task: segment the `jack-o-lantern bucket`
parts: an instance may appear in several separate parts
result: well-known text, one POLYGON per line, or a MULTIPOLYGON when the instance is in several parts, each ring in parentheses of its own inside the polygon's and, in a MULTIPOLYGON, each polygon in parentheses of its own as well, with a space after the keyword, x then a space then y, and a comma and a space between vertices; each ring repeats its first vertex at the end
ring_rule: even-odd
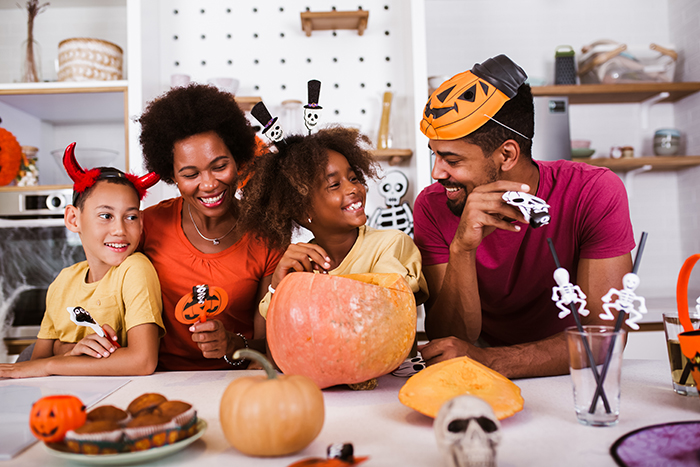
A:
POLYGON ((700 331, 694 329, 690 317, 688 307, 688 283, 692 270, 694 266, 700 258, 700 254, 695 254, 686 259, 680 271, 678 279, 676 295, 679 320, 685 331, 678 335, 682 354, 687 358, 687 366, 696 382, 700 381, 700 331))
POLYGON ((50 443, 59 442, 63 440, 67 432, 82 426, 86 421, 87 415, 85 406, 77 397, 69 395, 54 395, 43 397, 33 404, 30 414, 29 422, 31 431, 35 436, 46 443, 50 443))
POLYGON ((404 361, 411 349, 416 334, 416 305, 414 295, 404 278, 398 274, 361 274, 341 276, 296 272, 286 276, 277 288, 269 307, 267 319, 267 339, 274 361, 284 373, 308 376, 321 388, 342 384, 356 384, 384 375, 395 369, 404 361))

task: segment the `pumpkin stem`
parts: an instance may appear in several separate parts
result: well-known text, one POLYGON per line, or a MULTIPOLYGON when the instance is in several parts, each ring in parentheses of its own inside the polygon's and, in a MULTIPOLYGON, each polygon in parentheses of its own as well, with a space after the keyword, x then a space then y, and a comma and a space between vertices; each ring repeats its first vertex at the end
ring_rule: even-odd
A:
POLYGON ((254 361, 262 365, 263 368, 266 373, 268 379, 277 379, 277 373, 267 358, 261 353, 257 351, 252 349, 244 348, 235 351, 233 355, 233 359, 237 359, 244 358, 254 361))

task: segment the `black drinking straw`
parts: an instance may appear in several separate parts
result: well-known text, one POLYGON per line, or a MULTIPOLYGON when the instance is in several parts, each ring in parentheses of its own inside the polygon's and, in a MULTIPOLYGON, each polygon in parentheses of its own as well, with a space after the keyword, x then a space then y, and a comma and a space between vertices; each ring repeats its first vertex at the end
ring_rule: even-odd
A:
MULTIPOLYGON (((589 413, 593 414, 595 411, 598 399, 603 392, 603 386, 611 360, 615 342, 615 334, 619 332, 624 321, 626 313, 620 309, 614 328, 613 338, 609 346, 605 361, 601 373, 601 378, 597 385, 593 400, 589 409, 589 413)), ((641 260, 641 258, 648 234, 647 232, 642 232, 642 234, 635 258, 632 273, 637 274, 641 260)))
MULTIPOLYGON (((598 373, 594 358, 588 342, 583 334, 584 332, 576 306, 572 300, 568 305, 573 316, 578 330, 581 335, 581 339, 589 360, 590 367, 596 383, 597 387, 601 387, 601 392, 600 396, 602 399, 606 412, 607 413, 611 413, 610 407, 604 391, 600 385, 600 376, 598 373)), ((557 270, 561 265, 557 255, 551 238, 547 239, 557 270)))

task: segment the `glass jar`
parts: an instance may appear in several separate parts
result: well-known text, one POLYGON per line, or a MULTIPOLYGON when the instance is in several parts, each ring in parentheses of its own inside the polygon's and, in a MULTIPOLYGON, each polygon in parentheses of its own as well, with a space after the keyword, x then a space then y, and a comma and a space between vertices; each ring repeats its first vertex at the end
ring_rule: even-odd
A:
POLYGON ((674 129, 660 129, 655 132, 653 145, 654 153, 658 156, 665 156, 678 155, 680 148, 680 138, 681 136, 679 131, 674 129))
POLYGON ((280 118, 282 126, 285 136, 296 134, 298 135, 306 133, 304 125, 304 116, 302 104, 300 100, 290 99, 282 102, 282 112, 280 118))

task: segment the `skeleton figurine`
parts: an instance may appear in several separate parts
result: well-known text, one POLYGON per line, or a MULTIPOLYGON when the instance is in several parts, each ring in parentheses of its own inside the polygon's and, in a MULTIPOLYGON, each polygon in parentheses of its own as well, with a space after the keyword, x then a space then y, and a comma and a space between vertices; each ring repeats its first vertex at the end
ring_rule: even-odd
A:
POLYGON ((637 323, 647 311, 644 297, 636 295, 634 292, 641 282, 637 274, 631 273, 627 273, 623 278, 623 290, 618 290, 612 287, 606 295, 602 297, 604 313, 599 314, 601 319, 608 320, 613 320, 614 316, 609 309, 616 309, 620 313, 627 313, 630 317, 625 321, 629 327, 637 331, 640 327, 637 323), (617 295, 617 300, 611 303, 612 295, 617 295), (635 301, 639 305, 637 310, 634 306, 635 301))
POLYGON ((305 125, 311 134, 312 130, 316 127, 320 119, 322 112, 322 107, 318 104, 320 92, 321 82, 317 80, 310 80, 307 85, 308 89, 308 104, 304 106, 304 119, 305 125))
POLYGON ((554 279, 558 285, 552 288, 552 300, 556 302, 556 306, 561 310, 558 316, 561 320, 571 313, 569 306, 571 303, 578 304, 578 313, 583 316, 587 316, 590 312, 586 308, 586 296, 579 286, 570 283, 570 277, 568 271, 564 268, 559 267, 554 273, 554 279))
POLYGON ((402 172, 398 171, 392 171, 387 173, 379 187, 380 194, 384 197, 387 208, 377 208, 371 217, 369 224, 371 227, 379 229, 397 229, 402 231, 413 239, 413 216, 410 206, 406 202, 400 204, 401 198, 406 194, 408 187, 408 180, 402 172))
POLYGON ((548 210, 550 206, 543 200, 528 193, 522 192, 510 191, 504 193, 502 198, 506 203, 519 209, 528 223, 534 228, 549 224, 551 217, 548 210))
POLYGON ((444 465, 448 467, 496 467, 496 448, 501 439, 500 424, 489 404, 482 399, 469 395, 460 395, 443 404, 433 425, 434 431, 438 446, 444 460, 444 465))
POLYGON ((262 132, 271 142, 276 143, 282 140, 284 136, 283 130, 280 124, 277 117, 273 118, 263 102, 259 102, 251 109, 251 113, 263 126, 262 132))

